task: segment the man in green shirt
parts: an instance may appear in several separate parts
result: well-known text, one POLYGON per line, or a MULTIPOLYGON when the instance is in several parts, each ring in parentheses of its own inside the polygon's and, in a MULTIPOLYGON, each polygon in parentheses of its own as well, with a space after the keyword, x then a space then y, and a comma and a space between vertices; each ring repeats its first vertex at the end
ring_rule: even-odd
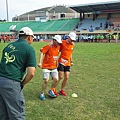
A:
POLYGON ((22 92, 22 90, 23 86, 29 82, 33 77, 35 72, 36 62, 36 58, 35 51, 32 46, 29 45, 33 42, 33 36, 34 38, 33 32, 31 29, 27 27, 23 27, 20 31, 19 34, 19 38, 16 42, 12 42, 9 44, 3 49, 2 56, 0 64, 0 109, 0 120, 25 120, 25 103, 24 96, 22 92))

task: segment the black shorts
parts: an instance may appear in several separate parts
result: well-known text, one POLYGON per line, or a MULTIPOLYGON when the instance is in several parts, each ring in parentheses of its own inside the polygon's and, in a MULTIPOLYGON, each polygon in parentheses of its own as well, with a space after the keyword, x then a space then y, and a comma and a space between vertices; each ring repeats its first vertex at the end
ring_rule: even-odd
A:
POLYGON ((59 63, 57 70, 59 71, 70 72, 70 66, 65 66, 59 63))

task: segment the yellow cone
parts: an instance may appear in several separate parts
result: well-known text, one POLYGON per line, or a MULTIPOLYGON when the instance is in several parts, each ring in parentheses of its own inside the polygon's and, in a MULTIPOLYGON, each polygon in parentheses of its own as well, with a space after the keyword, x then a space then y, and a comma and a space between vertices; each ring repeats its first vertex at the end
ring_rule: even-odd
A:
POLYGON ((74 97, 78 97, 79 96, 75 93, 74 93, 70 96, 74 97))

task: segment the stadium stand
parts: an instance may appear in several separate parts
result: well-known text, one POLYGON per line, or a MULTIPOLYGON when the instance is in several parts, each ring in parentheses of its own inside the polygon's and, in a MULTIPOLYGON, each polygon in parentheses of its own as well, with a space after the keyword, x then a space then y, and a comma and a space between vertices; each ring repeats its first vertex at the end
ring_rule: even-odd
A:
MULTIPOLYGON (((80 35, 84 35, 88 36, 88 38, 92 35, 96 35, 100 34, 104 35, 104 37, 105 39, 108 34, 115 35, 119 36, 117 37, 119 40, 120 36, 120 3, 119 1, 117 2, 106 2, 94 4, 84 5, 68 6, 72 9, 68 9, 68 7, 64 6, 56 6, 44 8, 28 12, 17 17, 19 19, 13 19, 18 21, 10 22, 0 22, 0 34, 3 35, 16 34, 17 36, 17 33, 22 27, 27 26, 31 28, 34 32, 35 35, 38 36, 42 35, 44 38, 48 38, 45 36, 49 36, 49 38, 55 34, 59 34, 64 35, 68 34, 71 31, 73 31, 77 33, 78 37, 78 39, 80 35), (28 13, 29 15, 29 20, 28 17, 28 13), (35 19, 37 16, 37 20, 35 19), (43 10, 42 11, 42 12, 39 11, 43 10), (41 16, 40 14, 41 12, 41 16)), ((116 39, 116 37, 113 38, 116 39)))
POLYGON ((0 25, 0 31, 3 32, 9 32, 9 28, 13 25, 17 25, 16 26, 14 29, 14 30, 19 31, 22 27, 27 26, 31 28, 34 32, 53 31, 65 31, 63 30, 68 31, 74 30, 73 29, 79 20, 78 18, 74 18, 72 19, 64 19, 60 20, 62 19, 56 20, 50 20, 46 22, 34 21, 28 21, 22 22, 24 21, 20 22, 1 22, 0 25))
POLYGON ((92 28, 91 27, 95 30, 99 30, 100 29, 100 25, 102 22, 102 26, 101 29, 104 29, 104 26, 107 20, 108 19, 103 18, 99 18, 93 21, 93 19, 85 19, 81 22, 82 24, 78 27, 78 31, 84 30, 88 30, 92 28))
POLYGON ((68 22, 68 20, 66 19, 64 20, 55 20, 53 24, 47 29, 45 30, 48 31, 59 31, 60 28, 68 22))
POLYGON ((50 24, 50 28, 48 25, 48 28, 44 31, 70 31, 74 29, 76 24, 80 21, 79 20, 77 17, 77 19, 75 18, 73 19, 67 19, 63 20, 62 18, 62 20, 58 20, 54 21, 54 22, 51 26, 50 24))
POLYGON ((62 31, 69 31, 71 28, 71 30, 75 30, 76 28, 76 26, 79 22, 80 21, 79 18, 74 19, 68 20, 68 21, 65 25, 61 27, 62 28, 58 30, 62 31))
POLYGON ((9 30, 10 26, 15 25, 14 21, 13 23, 9 22, 0 22, 0 32, 9 32, 9 30))

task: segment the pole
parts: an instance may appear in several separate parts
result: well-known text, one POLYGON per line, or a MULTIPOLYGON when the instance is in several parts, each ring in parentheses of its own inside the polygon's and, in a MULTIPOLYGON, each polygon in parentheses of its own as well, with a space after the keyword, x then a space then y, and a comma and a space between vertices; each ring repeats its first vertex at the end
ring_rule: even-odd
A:
POLYGON ((8 0, 6 0, 6 7, 7 17, 7 21, 9 21, 8 9, 8 0))

